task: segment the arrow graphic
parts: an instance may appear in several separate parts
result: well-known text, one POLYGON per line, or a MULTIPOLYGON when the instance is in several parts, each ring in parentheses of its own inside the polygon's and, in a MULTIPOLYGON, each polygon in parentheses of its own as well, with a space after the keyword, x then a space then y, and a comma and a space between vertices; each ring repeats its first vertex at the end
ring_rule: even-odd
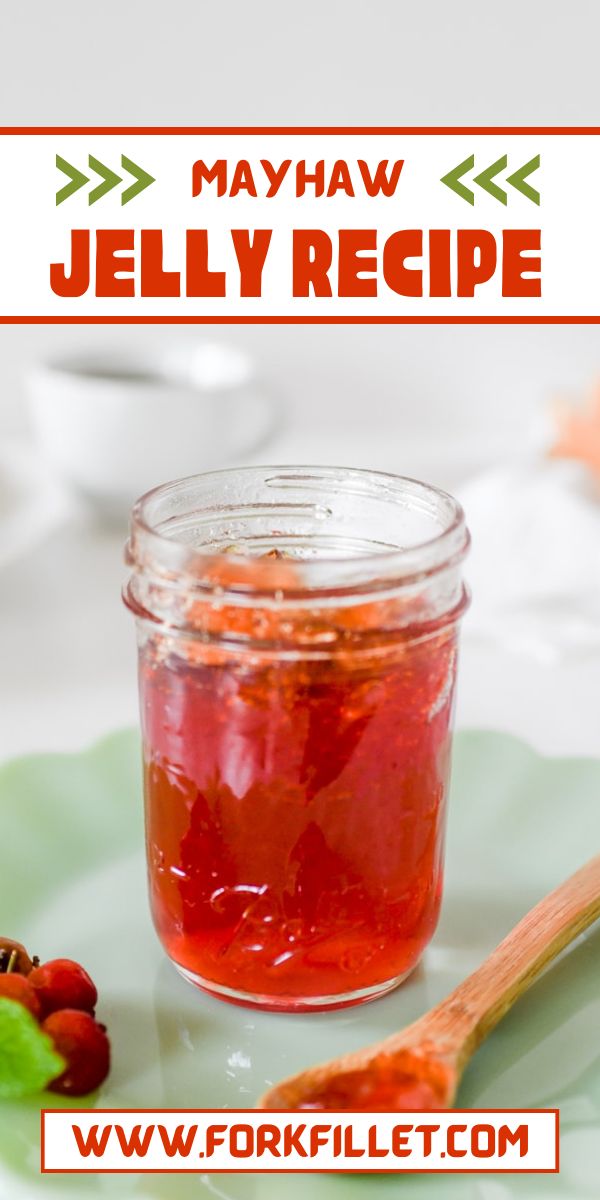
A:
POLYGON ((538 206, 540 203, 540 193, 528 184, 524 182, 527 177, 539 168, 540 164, 540 155, 538 154, 527 163, 507 178, 507 183, 511 184, 514 188, 538 206))
POLYGON ((56 204, 57 206, 67 199, 89 181, 89 178, 57 153, 56 158, 56 166, 62 173, 68 176, 71 181, 58 191, 56 195, 56 204))
POLYGON ((138 165, 124 155, 121 155, 121 161, 122 167, 135 177, 136 182, 124 191, 121 196, 121 204, 125 205, 142 191, 153 183, 155 179, 138 165))
POLYGON ((459 181, 463 175, 474 168, 475 163, 474 154, 470 156, 444 176, 442 177, 441 182, 447 186, 458 195, 472 205, 474 205, 475 201, 474 193, 459 181))
POLYGON ((492 181, 497 174, 506 168, 507 164, 507 156, 504 155, 489 167, 483 171, 474 178, 474 182, 489 194, 505 205, 507 204, 507 193, 492 181))
MULTIPOLYGON (((472 182, 503 205, 508 204, 508 193, 494 181, 495 177, 508 166, 508 156, 503 155, 473 178, 472 182)), ((513 173, 506 177, 505 183, 513 188, 536 205, 540 205, 540 193, 526 182, 527 177, 539 168, 541 159, 539 153, 513 173)), ((471 155, 440 179, 443 183, 464 200, 474 206, 475 200, 475 193, 461 181, 463 176, 475 168, 475 156, 471 155)))
MULTIPOLYGON (((88 159, 89 169, 100 177, 100 181, 88 194, 88 205, 93 205, 119 184, 123 182, 123 178, 100 160, 90 154, 88 159)), ((126 204, 154 182, 155 178, 126 156, 121 155, 121 167, 133 177, 133 182, 121 193, 121 205, 126 204)), ((70 179, 56 194, 56 205, 59 205, 90 181, 89 177, 58 154, 56 154, 56 167, 70 179)))
POLYGON ((88 200, 89 205, 94 204, 121 181, 121 177, 104 165, 101 161, 90 155, 89 158, 89 165, 91 169, 101 176, 103 182, 96 187, 89 193, 88 200))

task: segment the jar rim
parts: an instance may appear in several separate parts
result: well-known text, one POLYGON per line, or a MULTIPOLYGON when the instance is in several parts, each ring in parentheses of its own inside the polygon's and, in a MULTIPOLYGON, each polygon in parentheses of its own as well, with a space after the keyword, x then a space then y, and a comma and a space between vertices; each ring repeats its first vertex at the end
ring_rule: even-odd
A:
MULTIPOLYGON (((320 555, 313 558, 302 558, 302 587, 281 587, 281 572, 276 563, 263 558, 260 587, 248 585, 246 580, 228 583, 227 593, 261 595, 276 593, 297 600, 304 594, 339 595, 359 589, 380 589, 406 586, 459 563, 468 550, 469 536, 460 502, 440 488, 406 476, 356 467, 274 466, 229 467, 166 482, 144 493, 133 506, 126 559, 133 569, 164 577, 185 577, 186 587, 203 590, 215 590, 213 569, 227 554, 222 547, 215 551, 199 547, 165 530, 173 520, 172 511, 182 496, 187 496, 195 489, 223 486, 228 480, 264 479, 265 485, 285 487, 333 487, 336 494, 382 499, 406 510, 410 501, 418 509, 435 511, 440 527, 435 535, 406 546, 387 546, 363 553, 320 555)), ((248 564, 248 555, 227 546, 228 563, 248 564)), ((198 517, 204 509, 200 508, 190 514, 198 517)))
MULTIPOLYGON (((235 546, 214 550, 196 546, 166 530, 173 518, 169 513, 181 498, 203 488, 225 484, 228 476, 231 480, 263 479, 265 485, 285 487, 334 488, 336 493, 388 501, 406 509, 411 500, 415 507, 436 515, 441 528, 432 536, 408 545, 383 546, 363 553, 323 555, 302 559, 302 587, 281 586, 280 562, 261 559, 261 587, 249 585, 244 579, 226 584, 226 594, 278 595, 278 599, 297 599, 304 595, 341 595, 359 590, 379 590, 407 586, 460 563, 471 542, 461 504, 447 491, 416 479, 388 472, 352 467, 267 464, 263 466, 229 467, 169 481, 147 491, 135 502, 131 514, 126 560, 132 569, 170 579, 174 587, 176 578, 184 579, 188 588, 213 591, 215 585, 211 570, 226 557, 228 562, 248 565, 248 555, 237 553, 235 546)), ((201 507, 190 513, 200 517, 201 507)))

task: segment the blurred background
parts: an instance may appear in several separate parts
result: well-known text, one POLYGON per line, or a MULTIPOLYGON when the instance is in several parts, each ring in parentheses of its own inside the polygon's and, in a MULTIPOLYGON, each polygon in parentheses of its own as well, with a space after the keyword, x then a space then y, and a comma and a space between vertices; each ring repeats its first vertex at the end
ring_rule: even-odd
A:
MULTIPOLYGON (((119 597, 127 507, 137 491, 179 473, 245 462, 327 462, 377 468, 418 476, 458 493, 465 505, 475 541, 469 569, 475 602, 466 619, 458 723, 507 729, 554 753, 600 753, 600 406, 589 396, 600 377, 600 335, 595 326, 501 327, 159 327, 0 326, 0 755, 79 746, 136 717, 134 632, 119 597), (547 456, 558 442, 562 457, 547 456)), ((501 124, 586 125, 596 119, 598 6, 581 0, 566 13, 559 3, 508 0, 497 13, 470 0, 452 4, 304 0, 302 6, 281 6, 275 0, 153 3, 104 1, 101 22, 76 0, 35 1, 4 15, 0 60, 0 103, 4 125, 117 124, 501 124)))

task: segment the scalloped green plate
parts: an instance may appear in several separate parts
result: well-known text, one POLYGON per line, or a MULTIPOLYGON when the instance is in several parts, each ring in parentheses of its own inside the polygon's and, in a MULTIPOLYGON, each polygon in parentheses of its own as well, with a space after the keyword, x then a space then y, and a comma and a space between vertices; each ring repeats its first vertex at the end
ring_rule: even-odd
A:
MULTIPOLYGON (((446 893, 441 924, 421 967, 398 992, 362 1008, 320 1015, 269 1015, 223 1004, 191 989, 166 962, 152 930, 146 902, 142 841, 138 738, 124 731, 77 755, 46 755, 20 759, 0 768, 0 907, 3 933, 21 939, 43 957, 68 956, 82 960, 100 985, 100 1016, 108 1025, 113 1045, 113 1071, 94 1101, 99 1107, 249 1107, 271 1081, 311 1063, 378 1038, 416 1018, 470 972, 528 908, 596 851, 600 842, 600 761, 544 759, 512 737, 488 732, 462 733, 456 737, 448 840, 446 893)), ((562 1128, 560 1175, 381 1176, 289 1175, 193 1175, 41 1176, 39 1172, 39 1100, 0 1105, 0 1200, 34 1200, 41 1195, 68 1200, 102 1195, 149 1200, 220 1197, 231 1200, 304 1200, 343 1200, 346 1196, 360 1200, 501 1200, 519 1198, 598 1200, 600 1187, 600 929, 591 929, 527 994, 478 1053, 465 1076, 458 1103, 467 1107, 560 1107, 562 1128)))

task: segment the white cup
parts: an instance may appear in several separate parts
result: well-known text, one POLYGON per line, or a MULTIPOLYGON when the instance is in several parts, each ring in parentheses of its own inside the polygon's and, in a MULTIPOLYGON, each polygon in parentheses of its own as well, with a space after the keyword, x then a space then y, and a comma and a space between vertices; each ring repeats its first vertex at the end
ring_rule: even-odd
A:
POLYGON ((90 353, 46 362, 31 369, 26 380, 33 430, 43 455, 59 475, 108 514, 123 515, 136 497, 160 482, 236 462, 264 441, 274 426, 274 405, 257 378, 252 362, 241 350, 208 343, 171 351, 159 357, 90 353))

